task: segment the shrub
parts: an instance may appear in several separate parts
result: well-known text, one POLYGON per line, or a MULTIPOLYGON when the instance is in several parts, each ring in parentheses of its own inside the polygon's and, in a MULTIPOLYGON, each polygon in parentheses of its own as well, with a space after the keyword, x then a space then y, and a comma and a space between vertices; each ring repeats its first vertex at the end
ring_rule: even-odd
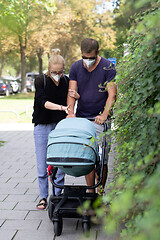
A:
POLYGON ((160 154, 160 74, 160 13, 159 9, 152 10, 136 21, 130 32, 130 36, 128 40, 129 54, 123 58, 118 68, 117 80, 118 90, 118 99, 115 108, 115 123, 116 129, 113 134, 116 140, 118 156, 117 156, 115 172, 115 181, 112 185, 113 189, 109 195, 104 197, 103 201, 111 201, 110 210, 104 220, 104 227, 107 233, 113 234, 124 225, 121 234, 122 239, 137 240, 158 240, 160 235, 160 168, 159 164, 160 154))

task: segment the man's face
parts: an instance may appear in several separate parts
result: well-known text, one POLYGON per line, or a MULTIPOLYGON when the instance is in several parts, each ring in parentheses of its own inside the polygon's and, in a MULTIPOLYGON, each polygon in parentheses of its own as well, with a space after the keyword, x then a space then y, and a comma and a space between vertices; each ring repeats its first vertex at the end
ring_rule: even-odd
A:
POLYGON ((83 51, 82 56, 83 59, 95 60, 97 57, 96 51, 94 49, 93 51, 89 53, 84 53, 83 51))
POLYGON ((93 65, 96 63, 97 59, 97 55, 95 50, 91 51, 93 52, 87 53, 82 53, 82 58, 85 65, 85 67, 89 68, 88 69, 93 65))

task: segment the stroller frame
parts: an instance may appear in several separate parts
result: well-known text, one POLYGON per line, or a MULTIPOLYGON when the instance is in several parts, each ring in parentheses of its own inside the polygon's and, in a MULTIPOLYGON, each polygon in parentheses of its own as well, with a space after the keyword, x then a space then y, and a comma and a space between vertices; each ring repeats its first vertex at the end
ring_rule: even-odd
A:
MULTIPOLYGON (((100 169, 99 173, 97 170, 99 177, 98 181, 95 185, 91 186, 83 185, 66 185, 62 186, 57 184, 54 182, 55 178, 58 168, 54 167, 51 175, 50 178, 53 188, 53 195, 50 196, 48 206, 48 214, 50 219, 53 223, 54 227, 54 232, 56 236, 60 236, 62 232, 63 226, 63 218, 81 218, 82 220, 82 225, 83 231, 85 234, 89 232, 90 226, 90 216, 86 209, 83 213, 83 215, 77 213, 77 209, 78 207, 83 205, 83 204, 86 200, 90 200, 91 202, 91 206, 98 196, 98 194, 96 193, 85 192, 89 189, 94 189, 98 187, 102 182, 103 171, 104 167, 104 158, 105 154, 106 140, 105 135, 103 136, 102 147, 102 156, 100 162, 99 160, 100 167, 99 165, 100 169), (57 187, 65 190, 64 191, 60 196, 55 196, 54 187, 57 187)), ((104 132, 108 131, 107 130, 107 123, 104 123, 104 132)), ((94 121, 94 119, 93 119, 89 119, 87 120, 94 121)))

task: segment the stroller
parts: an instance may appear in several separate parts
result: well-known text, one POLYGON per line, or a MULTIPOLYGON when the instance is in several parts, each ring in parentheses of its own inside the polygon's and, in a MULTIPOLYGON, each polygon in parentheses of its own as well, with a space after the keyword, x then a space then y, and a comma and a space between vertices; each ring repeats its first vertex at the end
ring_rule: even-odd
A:
MULTIPOLYGON (((54 232, 56 236, 60 236, 62 232, 63 226, 63 218, 82 218, 82 224, 83 232, 86 233, 90 230, 90 217, 87 211, 82 215, 77 212, 78 207, 83 205, 86 200, 90 200, 91 206, 98 196, 98 193, 93 193, 87 192, 87 189, 95 189, 101 184, 102 180, 103 169, 105 152, 105 136, 103 140, 101 162, 100 160, 98 150, 98 145, 96 139, 96 131, 94 126, 92 122, 94 119, 89 120, 84 118, 69 118, 63 120, 59 122, 54 130, 50 132, 48 139, 47 154, 47 165, 53 166, 52 173, 50 177, 53 188, 53 195, 51 195, 49 199, 48 210, 49 219, 50 218, 54 225, 54 232), (93 186, 81 185, 63 185, 65 186, 58 185, 54 182, 56 174, 58 168, 62 169, 65 173, 71 176, 77 177, 84 176, 88 174, 95 168, 97 173, 99 177, 99 182, 93 186), (63 193, 59 196, 55 196, 54 187, 57 187, 63 189, 63 193)), ((106 125, 104 130, 106 132, 106 125)))

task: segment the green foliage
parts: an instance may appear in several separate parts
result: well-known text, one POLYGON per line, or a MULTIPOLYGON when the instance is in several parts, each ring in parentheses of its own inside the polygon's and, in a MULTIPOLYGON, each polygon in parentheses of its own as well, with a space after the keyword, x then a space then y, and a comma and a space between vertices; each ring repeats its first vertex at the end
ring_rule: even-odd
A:
POLYGON ((113 234, 124 226, 124 228, 121 232, 121 239, 132 240, 158 240, 160 235, 160 166, 159 164, 160 154, 160 79, 160 9, 152 9, 139 18, 135 19, 135 22, 130 31, 130 36, 128 40, 128 55, 124 57, 118 67, 117 81, 118 89, 118 99, 115 108, 115 124, 116 128, 114 135, 117 145, 117 164, 115 170, 115 182, 111 184, 113 189, 106 200, 111 202, 110 207, 110 211, 107 215, 104 221, 104 225, 105 229, 108 234, 113 234))
POLYGON ((123 57, 124 48, 123 44, 126 43, 127 39, 129 35, 129 30, 134 22, 136 17, 139 15, 143 14, 144 11, 148 11, 148 9, 157 8, 159 7, 160 1, 158 0, 112 0, 114 7, 115 5, 114 12, 114 26, 116 30, 116 43, 117 49, 111 54, 115 56, 116 56, 117 60, 118 63, 122 55, 123 57))
POLYGON ((6 142, 1 140, 0 140, 0 147, 4 145, 3 144, 6 142))

